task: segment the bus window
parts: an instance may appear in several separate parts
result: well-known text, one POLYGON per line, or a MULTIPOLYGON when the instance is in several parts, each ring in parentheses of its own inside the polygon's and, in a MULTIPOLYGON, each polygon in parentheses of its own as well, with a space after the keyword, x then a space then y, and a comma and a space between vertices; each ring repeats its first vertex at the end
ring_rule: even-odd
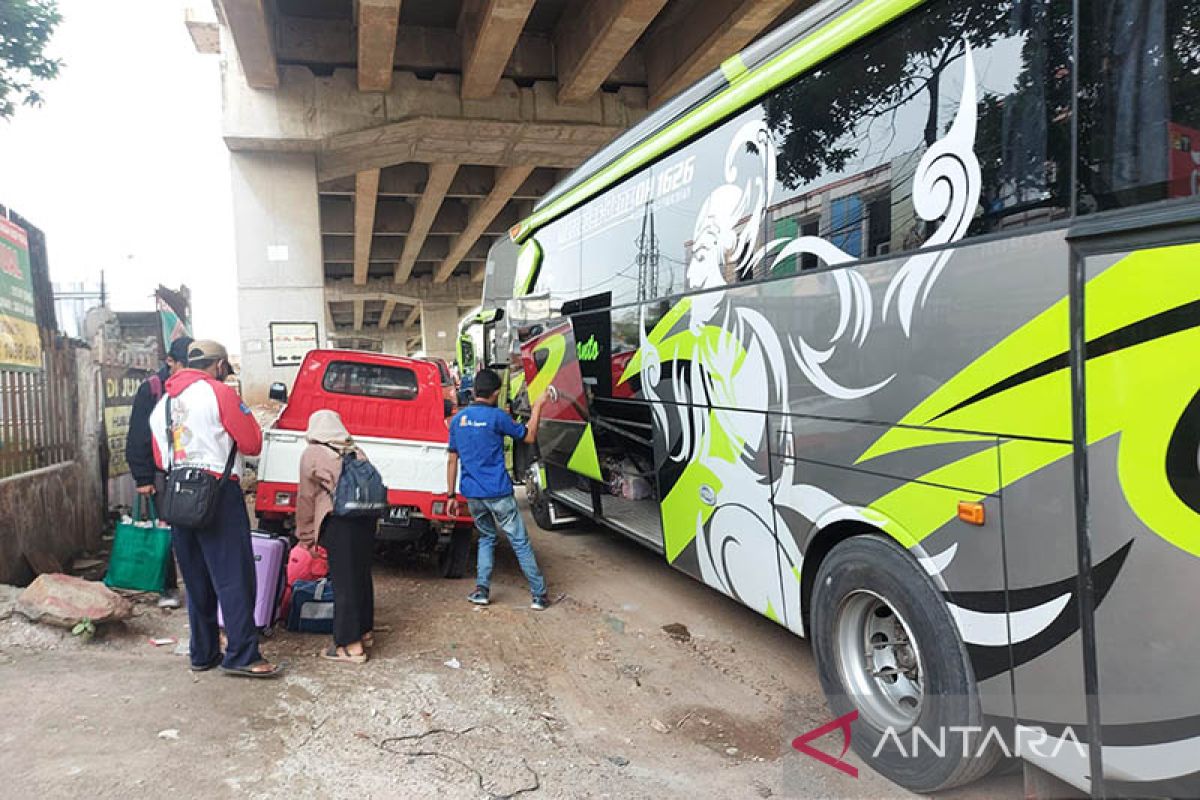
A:
POLYGON ((1200 196, 1200 27, 1200 1, 1176 0, 1169 2, 1140 2, 1133 0, 1094 0, 1081 5, 1081 40, 1095 44, 1081 49, 1080 81, 1079 213, 1085 213, 1168 199, 1200 196))
MULTIPOLYGON (((885 32, 857 46, 765 99, 765 120, 777 145, 774 192, 767 211, 767 230, 788 230, 788 220, 820 222, 803 233, 825 239, 851 260, 911 250, 925 242, 937 220, 922 216, 913 200, 913 179, 923 155, 933 147, 952 152, 955 147, 970 147, 979 165, 980 204, 970 211, 968 236, 1065 217, 1070 143, 1070 3, 1066 0, 1016 0, 1010 3, 973 4, 971 14, 962 14, 957 0, 937 0, 885 32), (952 142, 949 133, 964 97, 966 46, 969 41, 975 76, 973 140, 952 142)), ((769 270, 774 274, 793 274, 795 253, 789 253, 782 268, 769 270)), ((950 182, 977 179, 962 169, 950 182)), ((803 251, 810 264, 817 256, 803 251)))
POLYGON ((530 296, 548 296, 552 312, 557 313, 563 303, 580 297, 582 280, 580 258, 581 253, 582 215, 580 211, 576 211, 548 225, 536 234, 536 239, 543 249, 542 267, 530 296))
POLYGON ((658 295, 647 294, 645 300, 749 280, 765 275, 754 272, 754 244, 761 239, 753 209, 766 202, 766 148, 756 144, 755 136, 761 131, 762 108, 756 106, 731 119, 655 166, 655 173, 675 175, 669 183, 673 189, 658 200, 654 206, 658 284, 658 295))

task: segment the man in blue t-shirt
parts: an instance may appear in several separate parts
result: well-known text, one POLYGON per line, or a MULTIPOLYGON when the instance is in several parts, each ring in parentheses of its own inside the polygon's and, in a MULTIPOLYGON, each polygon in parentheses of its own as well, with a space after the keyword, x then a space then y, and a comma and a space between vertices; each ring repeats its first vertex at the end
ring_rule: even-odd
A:
POLYGON ((488 605, 495 544, 498 529, 507 536, 530 587, 532 598, 531 608, 542 611, 548 604, 546 585, 538 567, 520 511, 513 493, 513 486, 505 465, 504 440, 506 436, 529 443, 535 442, 543 406, 541 399, 534 403, 528 425, 519 424, 496 406, 501 380, 496 372, 486 368, 476 375, 474 383, 475 400, 451 419, 449 435, 449 455, 447 473, 449 515, 457 516, 458 502, 455 488, 460 460, 462 468, 462 491, 479 532, 477 588, 467 599, 478 605, 488 605))

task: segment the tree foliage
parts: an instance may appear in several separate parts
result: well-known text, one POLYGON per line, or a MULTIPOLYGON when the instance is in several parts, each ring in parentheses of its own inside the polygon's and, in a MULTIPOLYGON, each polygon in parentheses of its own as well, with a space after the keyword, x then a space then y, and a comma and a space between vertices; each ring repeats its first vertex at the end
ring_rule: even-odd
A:
POLYGON ((43 99, 38 89, 38 84, 57 77, 62 61, 45 56, 45 47, 61 19, 56 0, 0 0, 0 119, 12 118, 18 104, 33 106, 41 105, 43 99))
POLYGON ((964 55, 964 40, 977 50, 988 47, 1001 37, 1021 32, 1022 20, 1014 17, 1014 0, 975 0, 971 2, 940 2, 923 8, 917 24, 900 23, 880 40, 856 49, 826 68, 815 71, 778 93, 767 106, 766 118, 779 143, 778 177, 785 186, 793 189, 827 172, 839 172, 858 155, 862 145, 845 134, 857 129, 864 120, 886 118, 921 94, 930 97, 923 139, 929 146, 938 138, 939 88, 942 74, 964 55))

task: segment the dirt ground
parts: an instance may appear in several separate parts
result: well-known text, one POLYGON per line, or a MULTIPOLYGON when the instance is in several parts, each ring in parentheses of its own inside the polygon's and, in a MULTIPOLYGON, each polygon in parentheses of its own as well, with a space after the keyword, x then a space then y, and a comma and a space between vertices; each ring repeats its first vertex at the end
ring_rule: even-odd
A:
MULTIPOLYGON (((0 622, 0 765, 5 798, 76 797, 503 798, 632 798, 903 797, 907 794, 863 766, 857 780, 791 750, 792 738, 831 719, 818 687, 808 643, 664 565, 659 557, 614 534, 590 528, 568 533, 533 532, 535 548, 554 595, 567 596, 544 613, 528 610, 528 594, 510 551, 502 547, 493 587, 493 606, 480 610, 464 600, 474 581, 437 579, 430 564, 379 562, 376 571, 378 644, 369 664, 359 667, 330 663, 315 657, 325 639, 281 632, 263 644, 266 656, 288 662, 288 674, 279 681, 251 681, 210 673, 194 675, 174 647, 150 645, 149 637, 187 638, 186 614, 142 603, 134 620, 87 643, 16 618, 0 622)), ((1020 797, 1019 779, 995 778, 946 798, 1020 797)))

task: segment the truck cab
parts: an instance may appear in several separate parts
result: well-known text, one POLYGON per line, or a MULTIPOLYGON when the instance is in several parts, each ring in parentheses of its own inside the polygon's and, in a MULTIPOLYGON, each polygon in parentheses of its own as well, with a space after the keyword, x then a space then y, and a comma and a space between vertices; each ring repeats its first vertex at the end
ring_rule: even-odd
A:
POLYGON ((312 350, 305 356, 289 396, 282 383, 272 387, 272 398, 286 403, 277 420, 264 431, 263 451, 259 459, 256 507, 260 527, 281 532, 293 530, 300 458, 307 444, 303 436, 312 412, 323 409, 337 411, 351 435, 382 476, 388 491, 389 509, 377 525, 377 539, 401 544, 420 552, 437 552, 444 576, 459 577, 465 569, 470 547, 472 520, 465 510, 456 518, 446 514, 447 407, 439 365, 425 360, 346 350, 312 350))

